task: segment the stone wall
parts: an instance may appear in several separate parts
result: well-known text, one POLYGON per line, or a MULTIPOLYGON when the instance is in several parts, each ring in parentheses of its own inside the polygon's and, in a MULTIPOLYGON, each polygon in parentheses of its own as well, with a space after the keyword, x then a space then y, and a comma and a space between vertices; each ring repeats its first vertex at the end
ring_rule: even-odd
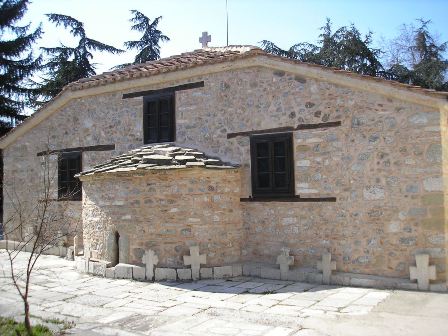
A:
MULTIPOLYGON (((35 206, 42 197, 40 191, 43 185, 41 177, 45 169, 49 168, 52 186, 50 196, 51 200, 57 201, 57 155, 50 155, 49 166, 45 165, 42 157, 38 157, 37 153, 51 149, 59 149, 107 144, 115 144, 116 149, 112 151, 100 152, 83 152, 82 157, 83 169, 87 169, 129 149, 142 144, 142 132, 137 121, 142 119, 141 104, 132 100, 125 103, 121 98, 121 93, 104 96, 88 97, 71 101, 60 110, 41 123, 4 150, 4 221, 11 219, 15 214, 13 203, 23 203, 30 207, 35 206)), ((65 201, 58 202, 59 216, 68 213, 67 220, 70 227, 76 228, 78 233, 82 236, 81 213, 81 201, 65 201)), ((18 237, 9 237, 13 239, 18 237)))
POLYGON ((108 254, 111 248, 108 244, 108 237, 118 231, 119 237, 126 237, 129 242, 129 247, 125 247, 129 252, 128 263, 139 264, 145 249, 152 249, 159 257, 158 267, 183 267, 183 255, 189 255, 189 246, 199 245, 201 253, 207 254, 207 266, 217 266, 239 262, 241 258, 241 245, 243 241, 243 230, 239 205, 240 185, 238 169, 217 169, 189 168, 183 169, 147 171, 136 175, 108 173, 106 177, 83 177, 83 208, 84 242, 89 243, 93 257, 109 260, 108 254))
MULTIPOLYGON (((341 121, 341 127, 294 132, 294 151, 296 194, 305 197, 336 197, 336 203, 241 203, 242 215, 246 237, 242 252, 244 259, 273 263, 282 246, 288 245, 299 266, 313 266, 324 249, 330 249, 336 260, 339 271, 407 277, 415 253, 426 250, 431 256, 431 263, 436 264, 439 279, 444 278, 447 259, 442 175, 440 114, 437 110, 368 92, 354 90, 346 87, 265 68, 255 67, 191 78, 191 82, 204 80, 205 87, 176 92, 176 144, 190 146, 222 159, 241 164, 241 198, 251 196, 249 136, 227 139, 227 133, 310 123, 341 121)), ((122 93, 154 89, 185 83, 178 81, 156 86, 148 86, 72 100, 59 111, 4 150, 5 182, 17 181, 19 195, 28 195, 28 191, 36 186, 28 177, 38 171, 39 163, 36 153, 45 149, 46 138, 53 148, 60 148, 114 143, 117 150, 108 152, 87 152, 83 154, 83 169, 142 144, 142 98, 122 99, 122 93)), ((10 207, 5 200, 5 217, 10 207)))
POLYGON ((242 163, 242 198, 251 195, 250 171, 250 149, 248 137, 226 138, 227 133, 232 132, 332 121, 342 121, 341 127, 327 129, 294 131, 294 143, 296 194, 305 197, 336 197, 336 203, 242 203, 244 225, 248 234, 243 253, 245 259, 273 263, 282 246, 289 246, 298 266, 314 266, 324 250, 329 249, 336 258, 338 271, 407 277, 416 252, 430 253, 432 263, 436 264, 439 279, 444 279, 446 266, 445 221, 443 208, 442 155, 439 111, 370 93, 357 91, 327 83, 264 69, 248 69, 227 76, 217 75, 206 82, 206 90, 197 94, 179 93, 177 108, 179 119, 177 135, 179 143, 200 144, 220 157, 242 163))

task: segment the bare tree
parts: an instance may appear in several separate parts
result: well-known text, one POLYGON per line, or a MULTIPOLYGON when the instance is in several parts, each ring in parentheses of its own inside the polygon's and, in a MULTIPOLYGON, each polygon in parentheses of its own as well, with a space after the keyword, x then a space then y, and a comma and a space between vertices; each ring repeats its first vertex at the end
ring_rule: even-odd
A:
POLYGON ((444 91, 448 90, 448 61, 446 58, 446 52, 448 49, 448 41, 443 42, 439 42, 439 35, 430 30, 431 20, 418 19, 415 24, 403 24, 400 28, 400 34, 394 38, 389 40, 383 39, 383 63, 388 74, 395 80, 432 89, 444 91))
POLYGON ((41 171, 39 175, 38 188, 34 196, 20 194, 13 182, 4 189, 10 210, 9 217, 4 221, 3 225, 6 242, 6 250, 9 260, 9 276, 24 304, 24 322, 28 335, 32 334, 30 319, 29 293, 32 275, 39 257, 50 249, 60 245, 65 236, 75 234, 78 226, 65 219, 64 202, 56 202, 54 197, 57 184, 57 165, 52 164, 53 158, 47 150, 48 155, 41 156, 41 171), (18 267, 15 262, 17 257, 21 252, 29 252, 25 268, 18 267))
POLYGON ((399 28, 399 35, 389 40, 385 40, 384 36, 381 42, 383 53, 382 59, 386 68, 389 68, 397 64, 400 64, 409 68, 412 68, 417 62, 417 56, 414 51, 412 47, 414 45, 416 26, 412 23, 410 24, 402 24, 399 28))

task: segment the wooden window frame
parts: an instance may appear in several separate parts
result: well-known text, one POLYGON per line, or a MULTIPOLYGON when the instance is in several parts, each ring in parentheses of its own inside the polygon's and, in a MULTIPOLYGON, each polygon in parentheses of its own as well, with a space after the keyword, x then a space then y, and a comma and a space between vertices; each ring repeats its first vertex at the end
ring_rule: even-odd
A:
POLYGON ((79 179, 74 177, 74 176, 82 171, 82 152, 63 152, 58 154, 58 200, 63 201, 82 201, 82 183, 79 179), (67 176, 69 172, 70 161, 75 161, 76 166, 76 172, 67 176), (68 196, 66 192, 67 188, 73 187, 74 183, 75 185, 74 192, 71 192, 68 196))
POLYGON ((160 94, 147 96, 143 97, 143 138, 144 144, 158 143, 173 142, 175 141, 176 126, 175 113, 176 108, 175 103, 175 92, 160 94), (155 116, 156 120, 157 128, 156 126, 157 132, 156 136, 151 136, 148 117, 149 113, 149 104, 152 103, 160 104, 161 100, 169 100, 170 104, 169 129, 169 139, 165 140, 160 137, 160 126, 159 122, 160 116, 160 109, 159 105, 155 116))
POLYGON ((255 197, 270 197, 269 198, 294 196, 295 193, 293 155, 293 144, 292 133, 278 133, 274 134, 254 135, 250 137, 251 163, 252 196, 255 197), (270 179, 270 184, 269 188, 262 188, 258 187, 258 182, 257 180, 258 172, 256 150, 256 144, 261 142, 269 143, 270 179), (280 141, 284 141, 286 146, 285 151, 286 187, 284 188, 276 188, 273 184, 275 172, 273 166, 274 157, 273 150, 273 143, 280 141))

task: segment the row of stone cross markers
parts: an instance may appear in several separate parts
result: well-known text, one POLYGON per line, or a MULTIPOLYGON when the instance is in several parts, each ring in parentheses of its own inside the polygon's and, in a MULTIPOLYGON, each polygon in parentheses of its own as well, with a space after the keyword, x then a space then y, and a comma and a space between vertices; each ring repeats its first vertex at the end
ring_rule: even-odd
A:
POLYGON ((436 269, 434 265, 429 265, 429 254, 416 254, 416 266, 410 266, 410 280, 417 280, 417 284, 407 283, 401 284, 383 283, 379 280, 364 279, 354 274, 348 276, 342 272, 338 280, 332 273, 336 268, 336 262, 331 260, 331 253, 324 253, 321 260, 317 262, 317 269, 321 273, 311 272, 298 272, 292 273, 289 268, 294 262, 294 256, 289 255, 290 248, 283 248, 276 262, 280 269, 251 264, 210 267, 202 267, 206 262, 206 254, 200 254, 199 246, 190 246, 190 255, 183 256, 184 266, 191 268, 170 268, 156 267, 159 261, 154 251, 146 250, 142 258, 143 267, 135 265, 120 263, 111 268, 111 262, 92 259, 88 244, 84 250, 84 257, 77 257, 77 251, 72 251, 78 271, 90 273, 108 278, 156 281, 174 281, 178 280, 183 281, 205 279, 218 279, 245 275, 271 279, 314 282, 325 284, 329 283, 373 287, 391 287, 426 290, 430 290, 430 280, 436 280, 436 269))
MULTIPOLYGON (((243 276, 243 266, 239 264, 209 268, 200 266, 206 264, 206 254, 199 254, 199 246, 190 246, 190 255, 183 256, 184 266, 190 266, 190 268, 166 268, 156 267, 159 261, 157 256, 153 250, 146 250, 142 258, 142 263, 145 267, 130 264, 120 263, 113 267, 107 267, 111 262, 91 258, 89 246, 87 245, 84 252, 84 258, 75 257, 77 270, 103 276, 109 278, 157 281, 168 280, 194 280, 216 278, 214 279, 239 276, 243 276)), ((260 274, 261 276, 265 275, 272 278, 277 278, 281 280, 288 280, 289 266, 294 263, 294 256, 289 256, 289 248, 283 248, 281 253, 277 258, 277 263, 280 267, 278 272, 267 272, 270 274, 260 274)), ((329 284, 332 271, 336 269, 336 262, 331 260, 331 253, 325 253, 317 264, 317 268, 322 272, 322 283, 329 284)), ((76 256, 76 250, 74 254, 76 256)))

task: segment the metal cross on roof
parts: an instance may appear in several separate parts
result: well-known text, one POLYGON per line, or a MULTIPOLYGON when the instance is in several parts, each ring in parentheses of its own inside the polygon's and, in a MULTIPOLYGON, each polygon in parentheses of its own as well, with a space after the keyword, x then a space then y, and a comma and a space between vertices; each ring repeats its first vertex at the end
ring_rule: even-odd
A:
POLYGON ((202 48, 204 48, 208 47, 208 42, 211 42, 211 35, 208 35, 208 32, 203 32, 201 37, 199 38, 199 42, 202 43, 202 48))

